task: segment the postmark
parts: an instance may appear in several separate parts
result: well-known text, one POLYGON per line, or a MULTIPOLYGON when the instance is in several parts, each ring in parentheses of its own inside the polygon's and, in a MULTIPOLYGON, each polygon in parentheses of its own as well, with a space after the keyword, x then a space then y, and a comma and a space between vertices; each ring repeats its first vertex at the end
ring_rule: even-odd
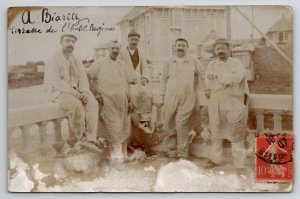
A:
POLYGON ((266 133, 262 134, 257 134, 255 141, 255 178, 256 182, 292 182, 293 180, 294 165, 293 164, 293 154, 294 142, 293 135, 289 134, 273 134, 266 133))

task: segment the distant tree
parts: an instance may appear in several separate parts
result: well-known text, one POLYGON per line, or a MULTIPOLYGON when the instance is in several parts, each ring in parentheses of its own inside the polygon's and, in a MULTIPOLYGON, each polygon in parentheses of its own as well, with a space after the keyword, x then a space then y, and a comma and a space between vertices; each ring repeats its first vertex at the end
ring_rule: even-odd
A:
POLYGON ((35 62, 31 61, 27 61, 29 62, 26 62, 26 66, 29 67, 34 67, 35 66, 35 62))
POLYGON ((45 62, 41 60, 42 61, 39 61, 35 62, 35 66, 44 65, 45 65, 45 62))

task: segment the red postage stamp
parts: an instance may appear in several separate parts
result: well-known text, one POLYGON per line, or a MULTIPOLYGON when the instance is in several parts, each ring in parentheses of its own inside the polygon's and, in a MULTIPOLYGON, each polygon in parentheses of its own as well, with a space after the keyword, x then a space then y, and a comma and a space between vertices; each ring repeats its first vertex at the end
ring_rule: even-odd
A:
POLYGON ((257 134, 255 142, 256 146, 255 153, 255 180, 258 182, 292 182, 293 180, 294 167, 293 158, 293 154, 294 142, 293 135, 287 134, 257 134))

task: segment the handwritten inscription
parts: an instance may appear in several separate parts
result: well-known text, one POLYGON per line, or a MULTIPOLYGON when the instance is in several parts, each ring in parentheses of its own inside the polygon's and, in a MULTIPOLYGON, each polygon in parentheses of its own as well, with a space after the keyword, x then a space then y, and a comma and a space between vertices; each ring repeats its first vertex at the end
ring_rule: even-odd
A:
POLYGON ((34 21, 38 18, 34 18, 33 15, 29 9, 24 10, 21 16, 21 21, 24 26, 18 27, 12 25, 9 29, 10 34, 39 34, 43 33, 70 32, 95 32, 99 36, 104 32, 112 31, 116 30, 114 26, 108 26, 104 23, 97 24, 91 21, 91 19, 87 17, 81 17, 78 13, 74 12, 61 13, 59 14, 55 12, 50 12, 49 8, 42 8, 40 15, 40 21, 34 21), (36 24, 40 24, 39 26, 36 24))

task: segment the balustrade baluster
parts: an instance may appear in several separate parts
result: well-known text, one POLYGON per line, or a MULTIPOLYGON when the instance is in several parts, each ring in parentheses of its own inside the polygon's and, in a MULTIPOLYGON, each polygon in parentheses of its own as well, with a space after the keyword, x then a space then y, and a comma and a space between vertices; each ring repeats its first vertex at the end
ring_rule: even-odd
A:
POLYGON ((64 153, 62 153, 62 149, 64 145, 64 142, 62 138, 61 131, 61 126, 62 118, 58 118, 60 119, 56 119, 52 122, 54 122, 54 138, 55 140, 53 145, 52 145, 56 152, 55 158, 56 157, 64 157, 64 153))
POLYGON ((47 123, 49 122, 45 121, 41 121, 43 122, 38 122, 37 124, 39 128, 40 140, 40 144, 39 148, 41 155, 45 155, 48 151, 49 153, 49 143, 47 141, 47 123))
POLYGON ((69 128, 67 141, 66 141, 67 143, 70 147, 70 152, 74 151, 75 153, 76 149, 74 148, 76 143, 77 143, 77 139, 76 135, 72 132, 71 128, 69 128))
POLYGON ((265 130, 264 129, 264 110, 260 109, 256 109, 255 111, 256 115, 256 130, 261 131, 265 130))
POLYGON ((24 157, 24 155, 28 155, 29 151, 30 139, 30 133, 31 127, 32 125, 30 124, 28 125, 24 125, 20 127, 21 131, 22 141, 22 149, 21 153, 24 157))
POLYGON ((282 131, 282 129, 281 118, 282 120, 281 115, 282 111, 278 110, 275 110, 271 112, 273 113, 274 129, 275 133, 281 133, 282 131))

